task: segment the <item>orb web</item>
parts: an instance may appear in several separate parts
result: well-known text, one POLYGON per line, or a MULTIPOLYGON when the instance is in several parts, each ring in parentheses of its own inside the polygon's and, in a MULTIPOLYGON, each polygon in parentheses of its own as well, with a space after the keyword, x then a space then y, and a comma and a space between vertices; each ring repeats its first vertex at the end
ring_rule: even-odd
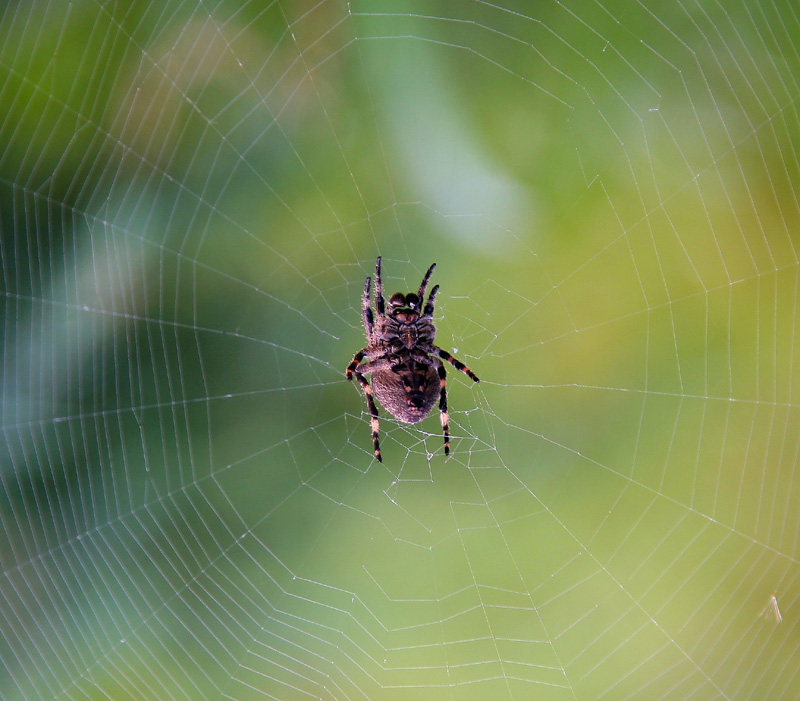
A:
POLYGON ((4 698, 683 698, 783 698, 797 695, 798 499, 797 301, 798 295, 798 17, 793 8, 775 3, 591 3, 421 3, 102 2, 10 2, 0 15, 0 245, 3 327, 0 592, 0 685, 4 698), (414 290, 428 265, 436 261, 438 342, 482 377, 478 386, 453 370, 448 375, 452 455, 445 460, 438 418, 408 426, 381 412, 382 465, 373 460, 367 405, 343 370, 363 341, 359 299, 377 254, 383 255, 386 292, 414 290))

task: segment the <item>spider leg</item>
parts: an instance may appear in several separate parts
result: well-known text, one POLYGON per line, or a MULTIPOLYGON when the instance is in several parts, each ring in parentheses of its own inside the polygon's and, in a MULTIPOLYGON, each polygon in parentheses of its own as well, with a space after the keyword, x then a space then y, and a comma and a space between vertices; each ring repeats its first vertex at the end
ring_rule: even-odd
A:
POLYGON ((426 304, 425 305, 423 313, 423 316, 429 317, 433 317, 435 298, 437 293, 439 289, 439 285, 435 285, 431 291, 426 304))
MULTIPOLYGON (((365 371, 362 368, 372 365, 372 362, 365 363, 359 367, 359 363, 366 358, 368 361, 376 361, 386 356, 387 352, 384 348, 368 346, 358 351, 349 365, 346 370, 346 375, 348 380, 352 380, 353 372, 360 373, 372 372, 375 368, 371 368, 365 371)), ((393 367, 390 363, 387 368, 393 367)), ((380 367, 376 369, 385 369, 380 367)))
POLYGON ((433 351, 442 359, 450 363, 458 370, 466 374, 475 382, 479 382, 479 378, 465 365, 455 358, 448 352, 436 346, 432 346, 433 351))
POLYGON ((373 344, 374 326, 373 312, 371 308, 370 299, 371 278, 367 276, 362 301, 362 317, 368 344, 373 344))
POLYGON ((392 369, 402 362, 398 358, 393 362, 384 356, 365 363, 356 369, 357 374, 362 375, 382 370, 388 370, 392 369))
POLYGON ((438 362, 437 372, 438 372, 440 384, 440 400, 439 404, 440 416, 444 440, 444 451, 446 456, 449 455, 450 444, 449 441, 449 417, 447 409, 446 382, 446 372, 441 362, 438 362))
POLYGON ((430 266, 423 279, 419 288, 418 295, 417 295, 421 303, 424 298, 425 290, 426 292, 427 285, 434 270, 436 266, 436 262, 430 266))
POLYGON ((381 257, 379 256, 376 261, 376 310, 379 317, 381 317, 385 315, 382 280, 381 275, 381 257))
POLYGON ((354 356, 352 361, 346 369, 346 376, 348 381, 352 381, 353 373, 358 365, 364 357, 368 350, 367 348, 363 348, 357 352, 354 356))
POLYGON ((379 444, 379 426, 378 411, 373 398, 371 387, 365 378, 358 372, 356 376, 364 391, 368 407, 371 417, 371 422, 372 438, 375 458, 382 463, 382 459, 379 444))

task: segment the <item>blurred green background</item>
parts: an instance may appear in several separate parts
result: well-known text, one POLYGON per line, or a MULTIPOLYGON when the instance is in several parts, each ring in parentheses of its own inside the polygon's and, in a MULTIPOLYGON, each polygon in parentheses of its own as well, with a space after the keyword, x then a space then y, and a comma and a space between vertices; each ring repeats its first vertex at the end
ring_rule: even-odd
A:
POLYGON ((0 474, 0 695, 4 698, 253 698, 397 699, 794 698, 800 693, 797 669, 800 511, 797 357, 798 256, 798 16, 792 7, 748 0, 731 4, 400 2, 52 2, 11 0, 0 13, 0 237, 3 357, 0 474), (482 377, 479 386, 449 372, 452 455, 444 458, 438 417, 410 427, 381 412, 383 465, 373 462, 366 402, 342 372, 363 341, 359 300, 379 254, 387 292, 415 290, 429 263, 436 262, 438 341, 482 377))

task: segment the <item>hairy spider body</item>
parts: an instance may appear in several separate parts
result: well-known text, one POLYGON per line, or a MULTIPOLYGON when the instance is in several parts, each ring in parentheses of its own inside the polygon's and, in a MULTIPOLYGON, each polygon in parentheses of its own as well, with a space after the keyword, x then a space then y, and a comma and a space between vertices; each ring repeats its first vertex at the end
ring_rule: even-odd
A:
POLYGON ((395 293, 389 299, 387 312, 383 292, 381 274, 381 257, 376 262, 375 309, 376 319, 371 306, 371 278, 367 277, 362 300, 362 317, 368 345, 357 352, 346 370, 347 379, 357 378, 365 394, 370 415, 375 459, 382 461, 379 443, 379 428, 378 413, 374 398, 397 419, 406 423, 417 423, 428 415, 438 399, 443 433, 445 454, 449 455, 449 420, 447 409, 445 360, 477 382, 478 378, 468 368, 449 353, 434 344, 436 330, 433 321, 434 304, 439 285, 433 287, 424 308, 420 309, 427 286, 436 264, 431 265, 424 277, 417 293, 395 293), (366 380, 366 374, 371 374, 372 385, 366 380))
POLYGON ((440 386, 438 374, 433 367, 413 360, 411 360, 392 369, 372 372, 371 381, 374 396, 388 412, 401 421, 412 424, 417 423, 426 418, 440 397, 440 386))

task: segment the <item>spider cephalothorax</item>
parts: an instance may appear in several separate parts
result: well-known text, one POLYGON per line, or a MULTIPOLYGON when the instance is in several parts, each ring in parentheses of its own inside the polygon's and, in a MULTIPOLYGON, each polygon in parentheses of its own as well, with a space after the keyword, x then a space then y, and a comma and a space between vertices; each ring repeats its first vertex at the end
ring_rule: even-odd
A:
POLYGON ((406 423, 416 423, 428 416, 438 398, 444 439, 445 455, 449 454, 449 423, 446 394, 446 373, 441 360, 446 360, 475 381, 480 381, 468 368, 449 353, 434 344, 435 332, 433 321, 434 302, 439 285, 434 286, 423 308, 421 308, 427 286, 436 264, 431 265, 424 277, 417 293, 394 293, 388 301, 388 311, 383 296, 381 273, 381 257, 376 260, 375 304, 377 319, 373 314, 370 295, 371 278, 367 276, 362 301, 362 317, 368 345, 356 353, 346 372, 347 379, 351 381, 354 374, 363 388, 372 420, 372 433, 375 457, 380 461, 378 412, 372 394, 396 418, 406 423), (372 385, 364 378, 371 373, 372 385))

